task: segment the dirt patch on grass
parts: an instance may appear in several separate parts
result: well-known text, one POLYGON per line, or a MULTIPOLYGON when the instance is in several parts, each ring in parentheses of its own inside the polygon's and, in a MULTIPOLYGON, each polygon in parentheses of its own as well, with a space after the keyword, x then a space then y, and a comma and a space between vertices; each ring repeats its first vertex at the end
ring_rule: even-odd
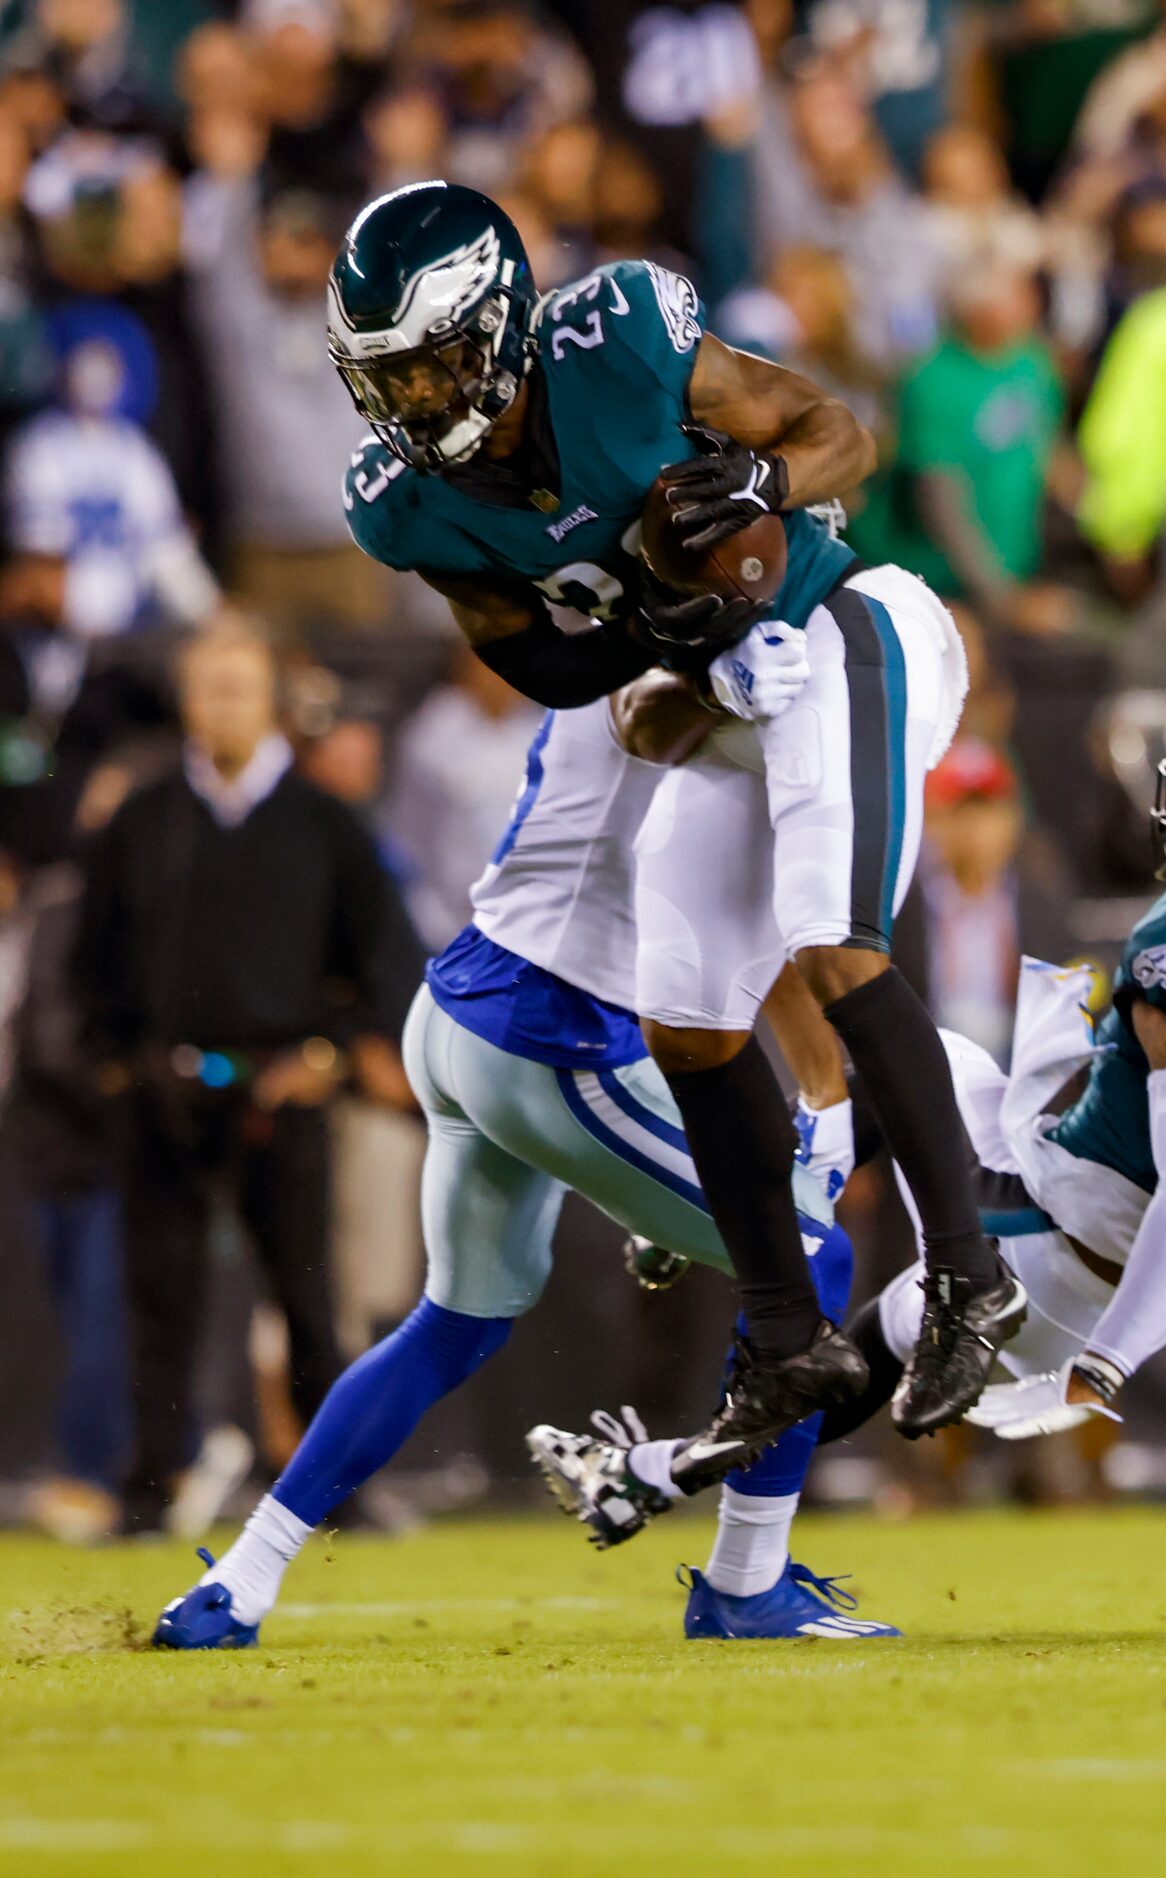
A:
POLYGON ((16 1661, 27 1662, 56 1657, 146 1650, 149 1637, 141 1621, 129 1607, 102 1602, 89 1605, 56 1604, 31 1610, 15 1610, 8 1618, 6 1644, 16 1661))

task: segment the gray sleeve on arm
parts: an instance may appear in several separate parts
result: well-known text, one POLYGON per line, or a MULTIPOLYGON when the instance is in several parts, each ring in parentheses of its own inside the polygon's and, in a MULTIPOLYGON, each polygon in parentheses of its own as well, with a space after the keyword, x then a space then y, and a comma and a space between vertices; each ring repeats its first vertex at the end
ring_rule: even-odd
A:
POLYGON ((921 518, 926 529, 932 533, 963 584, 977 601, 989 608, 999 607, 1012 584, 985 535, 970 512, 965 493, 957 477, 949 472, 937 469, 921 472, 918 477, 918 501, 921 518))

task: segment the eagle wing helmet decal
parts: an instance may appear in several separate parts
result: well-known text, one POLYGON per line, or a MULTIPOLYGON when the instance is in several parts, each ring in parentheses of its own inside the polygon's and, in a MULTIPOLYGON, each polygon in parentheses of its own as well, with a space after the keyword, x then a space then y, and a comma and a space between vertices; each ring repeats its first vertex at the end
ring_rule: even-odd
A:
POLYGON ((418 270, 406 284, 397 321, 397 330, 409 330, 413 325, 414 304, 423 286, 424 300, 425 326, 409 343, 419 345, 434 322, 434 315, 455 323, 480 299, 497 277, 500 257, 500 244, 493 226, 486 228, 475 241, 418 270))

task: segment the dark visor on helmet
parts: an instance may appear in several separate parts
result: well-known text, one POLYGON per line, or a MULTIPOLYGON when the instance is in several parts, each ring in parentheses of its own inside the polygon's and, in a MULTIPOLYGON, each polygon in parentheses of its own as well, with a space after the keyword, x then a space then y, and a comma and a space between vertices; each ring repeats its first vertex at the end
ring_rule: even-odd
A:
POLYGON ((333 356, 356 404, 371 421, 387 425, 400 424, 406 428, 441 429, 462 417, 480 390, 487 362, 480 348, 460 333, 444 342, 426 345, 357 365, 350 357, 333 356))

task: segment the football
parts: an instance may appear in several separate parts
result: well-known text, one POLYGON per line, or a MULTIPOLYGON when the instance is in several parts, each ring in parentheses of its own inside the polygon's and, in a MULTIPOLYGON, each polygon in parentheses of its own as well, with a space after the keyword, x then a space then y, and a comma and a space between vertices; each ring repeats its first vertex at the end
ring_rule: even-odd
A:
POLYGON ((781 587, 787 563, 787 539, 781 516, 765 513, 739 531, 708 549, 688 550, 681 543, 672 522, 664 481, 659 476, 650 488, 643 510, 641 553, 650 569, 662 583, 682 594, 715 593, 728 600, 742 596, 754 602, 772 599, 781 587))

